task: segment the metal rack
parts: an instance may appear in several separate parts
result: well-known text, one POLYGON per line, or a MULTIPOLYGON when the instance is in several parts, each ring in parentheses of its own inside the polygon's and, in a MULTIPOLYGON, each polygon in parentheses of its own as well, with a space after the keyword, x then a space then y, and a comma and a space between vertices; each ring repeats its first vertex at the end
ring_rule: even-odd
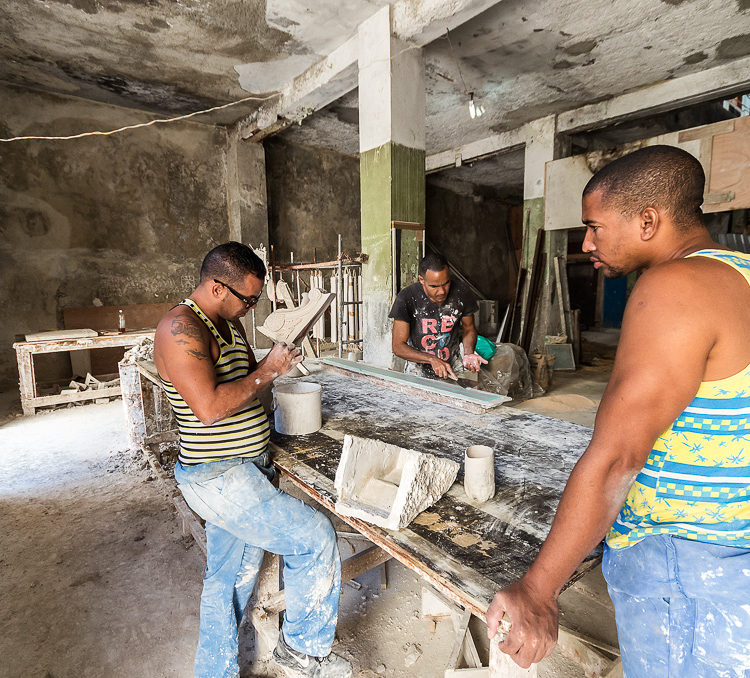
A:
MULTIPOLYGON (((301 303, 302 296, 300 272, 306 270, 310 271, 335 270, 336 280, 336 326, 336 341, 338 348, 338 356, 342 357, 344 344, 356 344, 361 346, 363 342, 361 316, 362 302, 361 298, 346 301, 343 286, 345 269, 361 269, 362 262, 367 259, 365 254, 358 257, 349 257, 344 255, 342 251, 342 236, 338 233, 337 244, 337 258, 333 261, 294 264, 292 253, 290 264, 275 264, 273 253, 273 244, 270 249, 270 269, 271 279, 275 286, 276 280, 276 275, 288 271, 293 272, 296 283, 297 304, 301 303), (350 339, 343 336, 344 327, 347 327, 347 336, 350 323, 344 321, 344 312, 348 311, 350 307, 354 307, 355 311, 352 315, 360 321, 355 320, 355 338, 350 339)), ((276 299, 272 297, 272 309, 276 310, 276 299)), ((317 351, 320 355, 320 338, 318 338, 317 351)))

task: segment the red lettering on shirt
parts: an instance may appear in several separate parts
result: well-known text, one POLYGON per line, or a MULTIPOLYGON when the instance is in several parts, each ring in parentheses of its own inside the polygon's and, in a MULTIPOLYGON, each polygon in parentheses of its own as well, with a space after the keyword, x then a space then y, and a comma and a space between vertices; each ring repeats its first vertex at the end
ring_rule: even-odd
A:
POLYGON ((455 319, 451 316, 441 316, 441 333, 451 332, 455 323, 455 319))
POLYGON ((422 318, 422 334, 426 334, 431 333, 436 334, 438 330, 437 329, 438 321, 434 318, 422 318))
POLYGON ((432 335, 424 335, 421 341, 423 349, 428 352, 433 353, 437 345, 437 338, 432 335))

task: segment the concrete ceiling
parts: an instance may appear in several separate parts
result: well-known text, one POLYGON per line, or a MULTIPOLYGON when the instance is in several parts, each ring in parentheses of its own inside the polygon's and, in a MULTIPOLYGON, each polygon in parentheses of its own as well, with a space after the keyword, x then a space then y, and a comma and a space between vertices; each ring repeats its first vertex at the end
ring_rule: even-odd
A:
MULTIPOLYGON (((58 92, 159 113, 184 113, 253 96, 259 98, 202 119, 208 122, 229 124, 248 114, 295 76, 356 34, 358 24, 386 4, 387 0, 203 0, 5 0, 0 11, 0 80, 22 86, 58 92)), ((750 54, 750 0, 545 0, 503 0, 444 36, 426 45, 426 152, 432 153, 516 127, 531 120, 613 96, 635 88, 709 68, 750 54), (485 115, 472 121, 468 114, 468 91, 485 107, 485 115)), ((358 102, 355 90, 284 133, 291 139, 356 155, 358 102)))

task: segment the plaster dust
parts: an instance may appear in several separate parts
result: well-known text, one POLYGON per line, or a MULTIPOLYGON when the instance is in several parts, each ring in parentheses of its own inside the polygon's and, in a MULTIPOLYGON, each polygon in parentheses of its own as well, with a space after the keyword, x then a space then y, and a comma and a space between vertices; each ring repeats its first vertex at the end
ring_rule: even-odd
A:
MULTIPOLYGON (((127 450, 122 401, 43 411, 33 417, 21 417, 17 393, 0 393, 0 608, 5 612, 0 628, 0 678, 113 678, 128 675, 143 678, 189 677, 198 627, 198 608, 204 557, 191 538, 184 538, 173 506, 139 458, 127 450)), ((335 650, 353 661, 355 678, 434 678, 442 675, 455 636, 450 620, 435 622, 420 618, 421 579, 398 562, 388 562, 388 590, 381 590, 378 569, 357 577, 360 590, 344 585, 335 650)), ((582 677, 582 671, 557 651, 539 667, 542 678, 582 677)), ((252 635, 245 620, 240 637, 242 677, 279 676, 271 666, 251 672, 252 635)), ((601 625, 601 616, 590 614, 590 592, 577 607, 581 625, 601 625)), ((361 540, 341 539, 342 558, 367 545, 361 540)), ((474 637, 483 632, 479 623, 474 637)))

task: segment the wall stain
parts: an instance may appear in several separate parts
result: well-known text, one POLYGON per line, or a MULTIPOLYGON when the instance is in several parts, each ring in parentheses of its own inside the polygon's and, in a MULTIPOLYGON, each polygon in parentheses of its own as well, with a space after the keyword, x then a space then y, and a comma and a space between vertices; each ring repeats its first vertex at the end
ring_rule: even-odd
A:
POLYGON ((721 59, 731 59, 750 55, 750 34, 744 34, 722 40, 717 47, 716 56, 721 59))
POLYGON ((695 64, 703 61, 708 58, 706 52, 694 52, 683 59, 684 64, 695 64))

